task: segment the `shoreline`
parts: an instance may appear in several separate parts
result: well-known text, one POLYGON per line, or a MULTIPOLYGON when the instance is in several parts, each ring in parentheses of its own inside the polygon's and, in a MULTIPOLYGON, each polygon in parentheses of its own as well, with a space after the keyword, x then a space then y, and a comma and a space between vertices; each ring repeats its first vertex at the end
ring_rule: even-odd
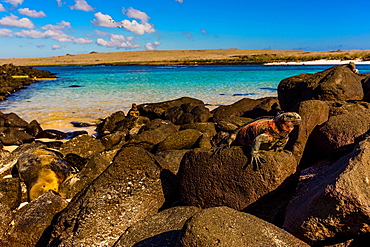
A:
POLYGON ((226 65, 280 63, 308 63, 309 61, 328 60, 339 60, 343 61, 356 60, 370 60, 370 50, 330 51, 311 52, 300 50, 270 50, 240 49, 233 48, 231 49, 210 49, 188 50, 165 50, 143 51, 109 52, 97 52, 93 51, 86 54, 68 54, 60 56, 31 58, 0 58, 0 65, 11 63, 18 66, 34 66, 38 67, 55 66, 127 66, 150 65, 226 65))
POLYGON ((263 65, 334 65, 340 65, 347 64, 351 62, 353 62, 357 65, 370 65, 370 61, 351 60, 329 60, 324 59, 320 60, 311 61, 293 62, 276 62, 266 63, 263 65))

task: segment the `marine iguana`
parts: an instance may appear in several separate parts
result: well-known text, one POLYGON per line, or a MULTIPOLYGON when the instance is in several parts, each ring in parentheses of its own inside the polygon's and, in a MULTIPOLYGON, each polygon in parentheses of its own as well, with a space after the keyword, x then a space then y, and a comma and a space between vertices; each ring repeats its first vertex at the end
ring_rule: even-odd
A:
POLYGON ((250 153, 250 163, 255 166, 257 171, 260 167, 261 162, 265 162, 263 158, 260 157, 259 150, 267 150, 282 151, 288 141, 290 132, 294 129, 294 125, 299 125, 301 121, 301 118, 299 114, 294 112, 281 112, 274 117, 272 116, 258 118, 244 126, 238 129, 228 137, 221 142, 220 146, 216 147, 215 152, 219 152, 224 148, 233 145, 247 146, 251 148, 250 153))

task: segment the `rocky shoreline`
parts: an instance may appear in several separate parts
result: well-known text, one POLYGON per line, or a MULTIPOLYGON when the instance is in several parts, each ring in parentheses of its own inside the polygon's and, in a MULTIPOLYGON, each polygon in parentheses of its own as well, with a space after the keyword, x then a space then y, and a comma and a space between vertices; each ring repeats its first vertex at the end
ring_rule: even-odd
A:
POLYGON ((370 127, 370 75, 353 73, 348 65, 340 65, 318 73, 300 75, 284 79, 279 84, 277 98, 243 99, 230 105, 222 106, 210 111, 201 100, 186 97, 169 101, 138 105, 139 116, 131 116, 121 111, 113 113, 96 126, 96 137, 81 131, 66 133, 54 130, 43 130, 36 120, 28 123, 15 114, 0 114, 0 246, 223 246, 359 246, 370 238, 370 194, 367 189, 370 175, 369 163, 370 127), (291 134, 284 152, 260 151, 265 161, 259 171, 250 166, 245 146, 233 146, 216 153, 212 151, 225 137, 242 126, 261 116, 275 116, 280 110, 297 112, 302 118, 302 122, 291 134), (12 153, 3 149, 5 145, 19 145, 12 153), (54 139, 45 143, 42 138, 54 139))

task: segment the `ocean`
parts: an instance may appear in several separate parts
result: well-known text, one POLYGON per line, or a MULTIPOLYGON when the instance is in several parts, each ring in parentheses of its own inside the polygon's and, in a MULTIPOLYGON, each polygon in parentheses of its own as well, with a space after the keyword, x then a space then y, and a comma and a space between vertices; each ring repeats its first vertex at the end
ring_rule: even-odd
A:
MULTIPOLYGON (((8 97, 6 101, 0 102, 0 111, 4 113, 14 112, 26 121, 37 120, 44 129, 56 129, 64 131, 73 128, 70 121, 79 121, 97 123, 99 119, 104 118, 117 111, 121 110, 126 113, 133 103, 139 104, 160 102, 185 97, 200 99, 211 109, 221 105, 229 105, 245 97, 256 98, 271 96, 277 96, 277 86, 282 79, 292 76, 305 73, 312 73, 324 70, 333 65, 216 65, 176 66, 85 66, 37 67, 37 69, 47 70, 56 74, 59 78, 54 81, 42 81, 34 83, 8 97)), ((357 65, 361 73, 370 73, 370 65, 357 65)))

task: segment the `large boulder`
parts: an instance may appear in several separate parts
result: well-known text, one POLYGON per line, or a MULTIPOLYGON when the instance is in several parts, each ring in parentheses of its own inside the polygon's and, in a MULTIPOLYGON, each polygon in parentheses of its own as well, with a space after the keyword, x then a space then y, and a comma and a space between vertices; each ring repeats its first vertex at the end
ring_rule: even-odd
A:
POLYGON ((181 230, 186 220, 187 220, 200 210, 199 208, 190 206, 178 206, 160 212, 156 214, 150 215, 134 224, 126 230, 115 244, 114 247, 129 247, 133 246, 138 247, 145 247, 149 246, 154 247, 175 246, 181 230))
POLYGON ((73 198, 76 194, 87 186, 96 178, 110 165, 110 161, 102 154, 98 154, 93 157, 87 161, 86 165, 76 174, 67 178, 60 186, 59 190, 61 194, 67 198, 73 198))
POLYGON ((87 187, 73 198, 69 205, 59 216, 52 225, 49 232, 43 237, 43 244, 51 246, 59 245, 62 246, 112 246, 126 229, 131 225, 149 215, 157 212, 164 202, 164 195, 162 190, 161 173, 161 169, 158 164, 153 155, 141 148, 135 147, 128 147, 121 150, 116 156, 112 164, 97 178, 87 187))
POLYGON ((3 241, 9 245, 4 245, 11 247, 32 246, 36 246, 45 229, 49 226, 54 216, 61 211, 67 206, 68 202, 59 196, 51 192, 47 192, 35 200, 18 210, 13 217, 12 223, 8 225, 8 227, 4 236, 5 241, 3 241))
POLYGON ((21 190, 20 179, 18 178, 3 178, 5 179, 0 179, 0 204, 4 205, 8 207, 13 210, 18 207, 21 202, 22 191, 21 190))
POLYGON ((292 155, 286 152, 260 151, 261 156, 266 160, 261 169, 257 171, 250 165, 246 154, 242 147, 233 147, 222 150, 220 153, 214 154, 209 151, 194 150, 187 152, 182 160, 178 174, 179 178, 181 198, 182 202, 186 204, 203 208, 218 206, 227 206, 238 210, 242 210, 253 203, 257 201, 262 197, 282 186, 283 183, 296 172, 297 163, 292 155))
POLYGON ((100 123, 97 126, 96 131, 99 137, 112 133, 115 128, 116 128, 118 122, 119 122, 125 119, 125 115, 123 111, 117 111, 106 118, 100 123))
POLYGON ((318 158, 324 158, 332 154, 339 153, 348 152, 352 150, 356 142, 356 138, 357 138, 366 133, 370 128, 370 109, 365 111, 360 111, 350 112, 343 114, 330 117, 328 121, 321 125, 312 132, 308 145, 311 150, 309 151, 311 155, 314 154, 318 158))
POLYGON ((66 155, 70 153, 75 154, 83 158, 90 158, 106 149, 99 139, 97 139, 90 135, 86 134, 83 135, 80 135, 64 143, 59 151, 64 155, 66 155))
POLYGON ((291 150, 297 161, 299 164, 303 154, 309 137, 316 126, 321 125, 327 121, 329 117, 329 106, 325 102, 317 100, 307 100, 299 103, 296 112, 301 116, 302 120, 300 125, 296 126, 290 135, 290 138, 286 148, 291 150))
POLYGON ((34 136, 32 136, 22 129, 14 127, 1 127, 0 130, 0 142, 4 145, 21 145, 25 143, 30 143, 34 141, 35 140, 34 136))
POLYGON ((4 177, 4 176, 12 174, 12 170, 20 156, 25 152, 38 149, 39 148, 46 147, 46 146, 40 143, 27 143, 18 147, 10 153, 5 153, 6 156, 0 158, 1 161, 0 166, 0 178, 4 177))
POLYGON ((170 108, 175 107, 182 106, 180 105, 191 103, 191 104, 200 105, 204 105, 204 102, 200 100, 188 97, 183 97, 178 99, 167 101, 155 103, 149 103, 138 105, 139 110, 141 115, 148 117, 151 119, 160 118, 165 111, 170 108))
POLYGON ((264 115, 275 115, 278 109, 280 109, 278 105, 277 100, 273 98, 268 97, 266 98, 256 99, 244 98, 230 105, 222 106, 217 108, 212 111, 213 115, 213 121, 216 122, 228 117, 240 117, 242 116, 250 118, 255 118, 264 115))
POLYGON ((287 111, 291 111, 296 104, 302 101, 314 99, 326 101, 335 101, 340 100, 344 101, 355 100, 362 100, 364 96, 364 92, 362 86, 360 77, 355 74, 346 66, 336 66, 320 72, 303 74, 287 78, 281 81, 278 86, 278 97, 282 110, 287 111))
POLYGON ((37 149, 28 151, 23 153, 19 158, 16 164, 17 171, 20 178, 26 184, 28 193, 28 198, 30 201, 35 199, 44 193, 50 190, 57 192, 59 191, 59 185, 69 176, 71 172, 71 168, 69 164, 62 158, 60 154, 54 151, 42 148, 37 149))
POLYGON ((157 144, 161 142, 167 138, 170 135, 176 132, 177 131, 177 127, 171 122, 167 120, 158 119, 154 119, 141 128, 138 134, 134 136, 128 141, 126 145, 130 145, 130 146, 134 145, 136 146, 140 145, 142 147, 147 149, 151 149, 157 144))
POLYGON ((234 210, 225 206, 205 209, 197 213, 188 220, 185 224, 176 247, 218 246, 221 247, 232 247, 251 246, 249 247, 266 246, 276 247, 285 246, 295 246, 299 247, 310 246, 281 229, 252 215, 234 210))
POLYGON ((158 144, 156 148, 156 151, 174 150, 194 148, 199 138, 203 134, 199 131, 194 129, 186 129, 174 133, 170 135, 165 139, 159 143, 158 144))
POLYGON ((187 149, 183 149, 181 150, 168 150, 157 152, 155 155, 158 160, 160 160, 160 161, 163 166, 163 168, 167 169, 173 173, 173 174, 177 174, 180 166, 181 161, 184 155, 189 151, 191 150, 187 149))
POLYGON ((291 233, 299 238, 312 244, 331 241, 333 243, 342 241, 346 239, 356 238, 358 235, 370 232, 370 194, 368 189, 370 173, 370 139, 368 138, 363 141, 350 153, 331 165, 324 166, 320 165, 315 166, 302 171, 301 180, 297 189, 296 194, 287 207, 285 218, 284 228, 291 233))
POLYGON ((206 108, 204 104, 200 105, 199 103, 185 103, 187 104, 183 104, 180 106, 175 106, 168 109, 163 112, 163 118, 172 122, 178 125, 180 125, 201 122, 206 122, 211 116, 211 114, 208 108, 206 108))

